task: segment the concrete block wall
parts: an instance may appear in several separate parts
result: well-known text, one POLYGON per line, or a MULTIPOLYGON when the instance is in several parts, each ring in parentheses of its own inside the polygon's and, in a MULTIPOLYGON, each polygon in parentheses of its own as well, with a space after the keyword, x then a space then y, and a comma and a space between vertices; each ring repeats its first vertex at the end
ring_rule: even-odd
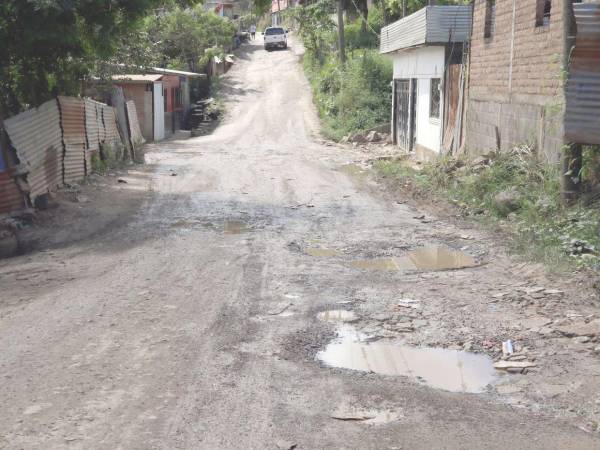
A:
POLYGON ((501 150, 509 150, 512 146, 527 143, 535 145, 541 157, 551 161, 557 160, 562 144, 562 119, 563 99, 562 64, 563 38, 562 1, 553 0, 549 26, 536 27, 537 0, 496 0, 495 26, 491 38, 484 38, 486 0, 475 0, 474 8, 470 63, 466 145, 468 153, 477 154, 496 147, 498 132, 501 150))

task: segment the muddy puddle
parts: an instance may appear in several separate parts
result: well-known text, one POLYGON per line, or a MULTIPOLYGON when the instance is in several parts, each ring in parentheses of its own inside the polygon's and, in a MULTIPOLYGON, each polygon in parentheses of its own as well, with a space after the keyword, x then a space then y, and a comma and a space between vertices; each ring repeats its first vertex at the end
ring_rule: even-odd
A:
POLYGON ((359 260, 350 263, 353 267, 365 270, 395 271, 410 270, 445 270, 466 268, 475 266, 476 262, 475 258, 463 252, 449 249, 445 247, 434 246, 432 247, 427 247, 413 251, 402 257, 359 260))
POLYGON ((338 328, 338 338, 332 342, 322 351, 317 354, 317 359, 327 366, 374 373, 391 376, 407 376, 431 387, 453 392, 479 393, 484 391, 488 385, 495 380, 496 374, 492 360, 486 356, 467 352, 435 348, 420 348, 386 342, 365 342, 362 336, 348 325, 338 328))
POLYGON ((248 227, 246 223, 241 221, 225 221, 223 227, 224 233, 227 234, 240 234, 244 232, 248 231, 248 227))
POLYGON ((332 249, 317 247, 306 248, 306 253, 311 256, 316 257, 323 257, 323 258, 340 256, 341 254, 339 251, 332 249))
POLYGON ((318 314, 317 316, 319 320, 326 322, 336 323, 351 322, 358 320, 357 316, 353 311, 343 310, 331 310, 327 311, 324 311, 318 314))

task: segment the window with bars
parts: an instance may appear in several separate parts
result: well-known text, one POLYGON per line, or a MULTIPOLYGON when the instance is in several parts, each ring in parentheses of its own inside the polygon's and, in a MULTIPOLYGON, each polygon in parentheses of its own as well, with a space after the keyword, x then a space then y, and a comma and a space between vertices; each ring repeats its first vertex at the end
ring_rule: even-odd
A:
POLYGON ((551 17, 552 1, 550 0, 537 0, 536 17, 536 24, 535 22, 536 27, 545 27, 549 26, 551 17))
POLYGON ((485 0, 485 7, 486 5, 485 14, 484 38, 492 38, 495 28, 496 0, 485 0))
POLYGON ((431 79, 430 90, 430 108, 429 115, 431 119, 440 119, 440 114, 441 92, 440 90, 441 86, 441 78, 435 78, 431 79))

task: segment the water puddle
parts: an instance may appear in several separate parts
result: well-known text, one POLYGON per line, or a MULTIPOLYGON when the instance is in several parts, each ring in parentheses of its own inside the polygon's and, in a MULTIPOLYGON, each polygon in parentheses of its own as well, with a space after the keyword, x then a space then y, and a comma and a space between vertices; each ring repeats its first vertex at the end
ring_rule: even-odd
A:
POLYGON ((410 252, 406 256, 397 258, 385 258, 353 261, 351 265, 357 268, 367 270, 394 271, 409 270, 445 270, 466 268, 476 266, 476 259, 464 252, 452 250, 444 247, 433 246, 435 247, 427 247, 410 252))
POLYGON ((358 319, 353 311, 343 310, 330 310, 328 311, 323 311, 317 315, 318 319, 325 322, 339 323, 340 322, 347 322, 347 323, 355 321, 358 319))
POLYGON ((496 374, 492 360, 486 356, 468 352, 434 348, 421 348, 382 342, 365 342, 357 332, 351 333, 351 326, 346 325, 338 331, 338 338, 317 354, 317 359, 327 366, 394 376, 405 376, 413 378, 431 387, 453 392, 479 393, 484 391, 487 385, 494 381, 496 374))
POLYGON ((341 253, 335 250, 326 248, 312 247, 314 248, 308 248, 306 249, 306 253, 314 257, 334 257, 339 256, 342 254, 341 253))
POLYGON ((354 261, 350 263, 353 267, 364 270, 392 271, 396 271, 401 270, 396 263, 394 258, 380 258, 378 259, 360 260, 354 261))
POLYGON ((225 221, 224 224, 223 229, 225 234, 239 234, 244 232, 248 230, 248 227, 246 223, 241 221, 225 221))

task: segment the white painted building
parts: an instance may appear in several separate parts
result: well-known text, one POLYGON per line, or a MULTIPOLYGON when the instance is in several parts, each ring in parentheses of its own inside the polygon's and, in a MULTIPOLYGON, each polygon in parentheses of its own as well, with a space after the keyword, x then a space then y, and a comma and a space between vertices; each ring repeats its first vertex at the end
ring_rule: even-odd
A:
POLYGON ((463 45, 469 38, 471 11, 470 6, 431 6, 423 9, 382 29, 380 51, 390 57, 393 62, 392 135, 395 143, 406 152, 416 152, 420 159, 428 160, 459 146, 461 142, 462 95, 464 83, 462 67, 463 45))

